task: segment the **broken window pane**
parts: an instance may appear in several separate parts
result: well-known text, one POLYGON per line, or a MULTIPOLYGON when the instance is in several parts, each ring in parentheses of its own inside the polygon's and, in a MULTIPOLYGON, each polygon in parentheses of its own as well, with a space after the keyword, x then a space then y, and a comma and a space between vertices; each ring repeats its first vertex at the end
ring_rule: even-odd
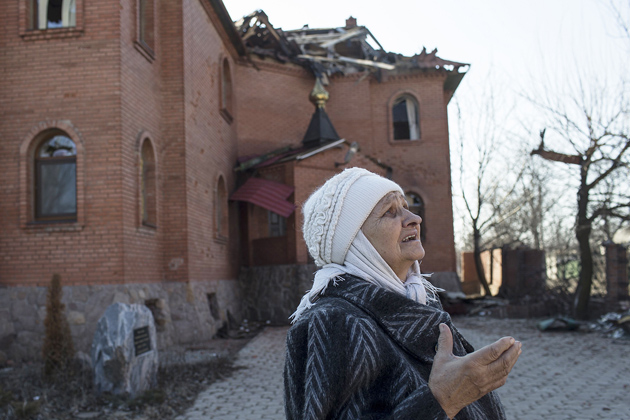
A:
POLYGON ((30 20, 31 28, 40 30, 49 29, 71 27, 76 26, 76 0, 30 0, 30 20))
POLYGON ((420 137, 418 113, 418 106, 416 101, 409 96, 405 95, 396 100, 392 109, 394 136, 394 140, 418 140, 420 137))
POLYGON ((49 0, 47 14, 48 28, 62 27, 62 0, 49 0))
POLYGON ((76 156, 76 148, 75 144, 72 140, 67 137, 63 135, 56 135, 49 140, 45 142, 40 146, 39 150, 38 157, 43 158, 51 157, 70 156, 76 156))

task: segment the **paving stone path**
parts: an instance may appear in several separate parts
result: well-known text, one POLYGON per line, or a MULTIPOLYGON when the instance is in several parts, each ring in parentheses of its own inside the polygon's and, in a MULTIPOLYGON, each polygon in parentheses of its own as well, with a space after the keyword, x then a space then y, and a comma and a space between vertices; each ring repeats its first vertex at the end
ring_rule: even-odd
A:
POLYGON ((268 327, 263 332, 253 339, 239 352, 235 365, 241 368, 228 378, 222 381, 213 383, 210 387, 199 395, 194 406, 177 420, 200 420, 204 419, 223 420, 241 420, 284 419, 283 396, 283 383, 282 374, 284 363, 285 337, 288 327, 276 328, 268 327))
POLYGON ((505 335, 512 335, 523 343, 523 352, 511 373, 507 384, 498 391, 510 419, 581 420, 607 419, 630 420, 630 341, 615 341, 599 333, 565 332, 540 332, 535 328, 536 322, 529 320, 502 320, 478 318, 457 318, 455 324, 476 349, 505 335))
MULTIPOLYGON (((503 320, 483 318, 460 318, 454 320, 455 324, 477 349, 505 335, 511 335, 523 342, 523 352, 506 385, 499 391, 509 419, 522 420, 593 420, 597 419, 630 420, 630 343, 623 344, 606 337, 599 333, 539 332, 535 327, 536 322, 531 320, 503 320)), ((267 328, 239 352, 236 365, 243 367, 229 378, 213 384, 199 396, 194 406, 177 420, 199 420, 203 419, 232 420, 284 419, 282 377, 286 328, 267 328)))

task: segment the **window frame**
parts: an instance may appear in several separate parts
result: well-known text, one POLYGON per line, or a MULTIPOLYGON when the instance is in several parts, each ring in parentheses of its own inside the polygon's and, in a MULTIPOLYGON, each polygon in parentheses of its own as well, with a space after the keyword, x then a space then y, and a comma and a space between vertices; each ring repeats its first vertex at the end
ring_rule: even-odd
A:
MULTIPOLYGON (((19 187, 20 193, 19 216, 19 228, 30 230, 44 229, 48 231, 69 231, 82 230, 85 224, 85 153, 83 140, 78 130, 67 120, 59 121, 42 121, 34 125, 24 137, 20 146, 19 156, 19 187), (36 161, 36 154, 42 144, 56 135, 63 135, 73 141, 76 149, 75 160, 75 171, 76 213, 74 218, 63 217, 37 218, 37 201, 36 178, 37 174, 36 161)), ((59 157, 50 159, 63 159, 59 157)))
POLYGON ((34 203, 34 222, 75 222, 77 214, 77 202, 76 197, 77 193, 76 174, 76 154, 70 156, 50 157, 40 157, 38 153, 42 146, 50 140, 61 134, 55 133, 50 136, 47 136, 40 140, 35 150, 34 163, 34 169, 35 171, 33 179, 34 203), (62 213, 55 215, 51 215, 43 214, 42 205, 42 196, 43 190, 41 176, 42 167, 47 166, 67 164, 72 162, 74 171, 74 179, 75 211, 71 213, 62 213))
POLYGON ((153 142, 149 136, 143 136, 140 143, 139 158, 139 164, 140 168, 139 173, 139 213, 140 225, 147 228, 156 229, 158 225, 158 215, 157 208, 158 192, 157 161, 153 142), (145 160, 145 146, 148 145, 152 167, 150 172, 147 168, 147 163, 145 160), (148 176, 152 177, 152 189, 151 194, 147 193, 148 176))
POLYGON ((137 50, 151 62, 155 59, 157 39, 156 34, 157 21, 156 16, 156 8, 155 0, 136 0, 136 17, 135 21, 136 25, 135 44, 137 50), (146 25, 146 21, 143 21, 143 17, 150 17, 149 21, 152 27, 150 31, 152 38, 151 42, 149 43, 144 35, 144 31, 143 29, 146 25), (150 8, 149 13, 143 13, 143 4, 145 4, 150 2, 150 8))
POLYGON ((154 136, 147 130, 140 130, 135 139, 136 167, 136 210, 136 217, 135 221, 138 232, 155 235, 159 227, 160 213, 160 189, 159 162, 157 150, 157 144, 154 136), (152 152, 154 168, 153 178, 155 187, 155 193, 153 201, 154 207, 154 218, 153 223, 149 220, 148 222, 143 220, 143 165, 143 147, 148 140, 152 152))
POLYGON ((81 36, 84 31, 84 0, 75 0, 75 25, 73 26, 40 29, 36 27, 36 22, 33 21, 33 2, 38 0, 18 0, 19 8, 18 12, 19 18, 19 34, 23 40, 27 41, 45 39, 51 39, 73 37, 81 36))
POLYGON ((391 145, 416 145, 421 144, 423 139, 422 134, 422 109, 421 102, 415 92, 407 90, 399 91, 392 95, 387 105, 388 125, 388 140, 391 145), (418 138, 414 139, 396 139, 394 125, 395 124, 393 112, 394 112, 394 106, 398 104, 401 99, 410 99, 416 107, 416 111, 418 138))

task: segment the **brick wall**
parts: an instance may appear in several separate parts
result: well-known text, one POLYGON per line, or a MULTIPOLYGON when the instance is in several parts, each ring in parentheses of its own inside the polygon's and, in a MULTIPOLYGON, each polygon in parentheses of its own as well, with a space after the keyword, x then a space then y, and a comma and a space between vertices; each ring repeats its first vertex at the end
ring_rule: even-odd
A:
POLYGON ((233 168, 236 158, 236 126, 241 117, 238 112, 233 112, 234 121, 230 122, 220 114, 220 91, 223 60, 227 59, 235 86, 240 82, 235 77, 234 51, 228 50, 212 22, 209 8, 205 8, 199 0, 184 0, 183 60, 184 64, 184 114, 186 143, 185 152, 186 180, 178 186, 187 192, 186 205, 188 216, 188 251, 190 278, 197 280, 236 279, 238 269, 229 253, 236 254, 238 243, 234 238, 217 238, 215 226, 216 206, 224 204, 215 202, 217 183, 220 176, 225 179, 227 191, 233 191, 235 182, 233 168))
POLYGON ((160 20, 159 33, 161 49, 164 53, 161 57, 161 85, 162 107, 160 132, 165 144, 161 150, 161 172, 165 175, 160 179, 164 197, 160 221, 163 225, 164 245, 164 255, 162 266, 165 280, 187 280, 189 267, 187 233, 188 224, 186 175, 185 170, 185 135, 184 120, 185 116, 183 67, 184 63, 183 44, 183 10, 181 0, 165 2, 159 2, 160 20))
POLYGON ((241 63, 237 67, 237 105, 238 155, 243 156, 265 153, 284 146, 299 144, 307 129, 314 106, 307 100, 314 83, 313 76, 303 68, 290 64, 279 64, 253 59, 258 70, 247 63, 241 63))
MULTIPOLYGON (((162 206, 165 197, 160 186, 167 173, 164 167, 165 161, 162 151, 166 143, 165 137, 161 131, 162 107, 160 68, 164 61, 164 50, 161 43, 166 40, 159 29, 155 31, 154 50, 152 54, 138 44, 137 5, 135 1, 121 2, 120 33, 121 74, 121 113, 122 158, 121 167, 122 179, 119 191, 122 195, 123 213, 122 213, 124 277, 126 282, 153 282, 162 280, 163 233, 165 226, 162 206), (142 226, 140 211, 141 192, 140 187, 140 150, 144 139, 151 141, 156 162, 156 177, 158 178, 156 220, 157 227, 142 226)), ((160 28, 165 25, 163 14, 159 8, 154 12, 155 28, 160 28)))
POLYGON ((0 80, 0 161, 0 215, 0 283, 11 285, 34 285, 46 283, 54 272, 60 273, 68 284, 97 282, 116 283, 123 281, 121 216, 123 209, 121 195, 113 193, 121 187, 121 104, 119 30, 120 10, 118 2, 83 2, 83 30, 65 29, 50 30, 36 36, 20 36, 18 7, 24 2, 0 2, 0 14, 3 76, 0 80), (33 224, 31 199, 33 142, 41 128, 68 128, 73 132, 73 139, 81 150, 77 160, 78 194, 85 199, 84 207, 79 209, 79 223, 47 225, 33 224))
POLYGON ((604 242, 605 251, 606 273, 607 303, 615 304, 620 301, 628 300, 629 296, 628 282, 628 254, 627 247, 610 242, 604 242))
MULTIPOLYGON (((483 268, 492 296, 496 296, 498 293, 502 284, 502 277, 503 273, 502 266, 502 248, 494 249, 483 251, 480 256, 482 262, 483 268)), ((473 252, 461 252, 461 281, 462 291, 467 294, 486 294, 479 280, 476 269, 473 252)))

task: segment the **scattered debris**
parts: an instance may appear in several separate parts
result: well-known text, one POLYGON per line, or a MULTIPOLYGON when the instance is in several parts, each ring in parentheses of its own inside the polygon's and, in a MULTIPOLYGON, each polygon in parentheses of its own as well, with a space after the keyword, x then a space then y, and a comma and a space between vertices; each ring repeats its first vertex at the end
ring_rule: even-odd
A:
POLYGON ((573 331, 578 330, 580 326, 579 322, 571 318, 565 317, 556 317, 541 321, 537 324, 537 328, 541 331, 573 331))
POLYGON ((601 332, 614 339, 630 340, 630 309, 623 312, 612 312, 605 314, 599 318, 596 322, 589 324, 589 330, 594 331, 601 332))
POLYGON ((486 316, 490 314, 492 308, 507 306, 509 304, 507 300, 499 298, 493 297, 483 297, 481 298, 473 299, 469 299, 469 302, 471 302, 475 305, 470 309, 469 314, 472 315, 486 316))
POLYGON ((268 319, 266 322, 249 321, 248 319, 244 319, 238 327, 222 328, 217 334, 215 338, 232 339, 250 339, 260 333, 265 326, 271 325, 271 323, 268 319))

